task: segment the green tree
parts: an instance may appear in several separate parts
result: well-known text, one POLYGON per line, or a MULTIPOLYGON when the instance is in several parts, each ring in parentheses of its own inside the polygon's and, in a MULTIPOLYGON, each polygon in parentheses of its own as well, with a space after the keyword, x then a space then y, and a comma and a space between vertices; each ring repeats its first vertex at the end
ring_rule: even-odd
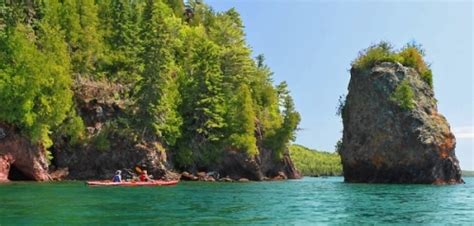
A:
POLYGON ((208 36, 215 43, 220 46, 221 52, 220 63, 222 72, 226 96, 230 96, 235 95, 235 91, 240 87, 242 83, 249 85, 255 74, 256 67, 254 62, 251 57, 251 50, 245 45, 245 35, 243 29, 243 25, 239 15, 233 8, 225 12, 217 14, 212 22, 208 26, 208 36))
POLYGON ((178 144, 178 161, 184 165, 189 165, 193 163, 207 165, 216 161, 222 150, 222 144, 226 125, 225 120, 225 105, 224 96, 222 90, 222 74, 219 63, 219 47, 208 40, 202 38, 196 41, 192 55, 190 59, 190 66, 184 77, 188 78, 183 83, 183 103, 180 109, 181 114, 184 118, 184 126, 183 137, 178 144), (189 157, 191 153, 189 150, 193 150, 191 160, 189 157))
POLYGON ((183 121, 177 111, 177 107, 180 102, 180 95, 178 91, 177 78, 181 72, 179 67, 175 64, 173 51, 174 39, 172 31, 176 23, 173 23, 174 17, 170 17, 171 11, 163 2, 148 0, 146 4, 143 16, 143 26, 141 35, 145 48, 141 55, 144 65, 144 71, 138 85, 137 100, 141 124, 152 131, 158 138, 162 138, 168 145, 173 145, 180 134, 180 127, 183 121))
POLYGON ((265 64, 263 55, 259 55, 256 59, 257 70, 256 70, 251 83, 252 91, 259 125, 257 128, 259 134, 264 143, 268 143, 273 138, 283 122, 283 117, 280 111, 280 103, 278 91, 273 85, 272 74, 269 67, 265 64))
POLYGON ((105 43, 107 47, 105 51, 107 55, 104 60, 104 68, 101 70, 106 72, 111 80, 117 80, 126 84, 134 83, 139 79, 139 75, 142 66, 138 56, 141 51, 142 44, 139 36, 140 30, 140 5, 135 2, 131 2, 127 0, 112 0, 101 3, 99 6, 99 14, 101 18, 101 22, 107 26, 101 26, 104 36, 105 43))
POLYGON ((233 132, 230 136, 230 141, 231 145, 241 150, 246 151, 249 156, 254 156, 258 154, 258 150, 256 145, 255 128, 255 120, 256 116, 253 108, 253 104, 251 94, 249 88, 245 85, 241 85, 237 91, 241 95, 237 95, 231 105, 231 120, 228 120, 233 123, 229 126, 233 132))
POLYGON ((37 49, 35 42, 36 38, 33 31, 30 27, 19 24, 15 27, 10 29, 0 40, 0 84, 0 105, 4 107, 0 108, 0 120, 19 126, 34 142, 38 142, 47 147, 51 146, 52 142, 49 136, 51 129, 59 125, 66 117, 72 106, 72 94, 71 87, 72 81, 69 72, 69 61, 65 43, 61 40, 60 32, 57 27, 52 27, 47 24, 42 24, 38 42, 42 49, 37 49))
POLYGON ((296 137, 296 130, 301 118, 299 114, 295 109, 294 103, 292 98, 290 95, 286 82, 282 82, 277 88, 282 105, 283 111, 283 122, 280 128, 278 128, 269 143, 271 147, 274 151, 276 159, 282 158, 287 148, 290 141, 294 141, 296 137))
POLYGON ((94 1, 95 0, 73 0, 69 1, 64 1, 61 6, 60 10, 61 20, 60 18, 61 27, 65 32, 67 42, 69 46, 69 50, 71 54, 71 58, 74 72, 83 74, 92 73, 95 69, 97 60, 101 57, 102 51, 102 35, 99 31, 98 26, 99 21, 98 16, 98 8, 94 1))

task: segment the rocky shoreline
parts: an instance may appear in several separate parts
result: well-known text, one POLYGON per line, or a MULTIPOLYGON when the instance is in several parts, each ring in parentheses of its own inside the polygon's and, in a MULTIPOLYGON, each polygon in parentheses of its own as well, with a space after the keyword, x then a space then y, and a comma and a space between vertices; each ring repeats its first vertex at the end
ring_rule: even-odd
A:
POLYGON ((6 124, 0 124, 0 128, 2 135, 0 139, 0 182, 6 182, 13 180, 51 181, 72 180, 109 179, 114 175, 115 170, 120 169, 125 173, 125 178, 131 178, 135 174, 133 169, 138 166, 146 170, 156 178, 171 180, 180 179, 190 181, 204 181, 235 182, 299 179, 301 176, 291 160, 288 151, 281 160, 274 160, 271 150, 261 149, 260 155, 255 158, 249 158, 245 155, 237 152, 229 151, 220 163, 215 165, 212 171, 196 171, 192 173, 185 171, 178 173, 170 163, 170 158, 158 143, 141 143, 135 144, 124 137, 116 136, 111 150, 97 151, 92 145, 68 146, 61 142, 56 142, 52 153, 54 157, 49 165, 46 150, 41 146, 33 144, 14 127, 6 124))
MULTIPOLYGON (((198 172, 195 174, 190 173, 186 171, 185 171, 180 174, 180 180, 187 181, 195 181, 216 182, 248 182, 252 181, 247 178, 241 177, 240 178, 236 177, 232 178, 228 176, 222 177, 221 178, 218 172, 198 172)), ((283 172, 279 172, 278 175, 275 176, 271 178, 267 177, 264 177, 262 181, 269 181, 284 180, 289 179, 283 172)))

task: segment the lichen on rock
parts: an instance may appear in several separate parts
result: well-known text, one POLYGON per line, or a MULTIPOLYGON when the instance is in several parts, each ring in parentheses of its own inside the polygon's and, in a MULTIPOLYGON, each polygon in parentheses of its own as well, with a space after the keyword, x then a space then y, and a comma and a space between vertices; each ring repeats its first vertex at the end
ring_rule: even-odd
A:
POLYGON ((432 183, 441 184, 462 182, 460 169, 458 160, 455 155, 455 138, 445 117, 438 113, 436 101, 432 87, 416 70, 396 62, 382 62, 367 68, 352 68, 347 98, 342 111, 342 116, 344 128, 341 153, 345 182, 396 183, 432 183))

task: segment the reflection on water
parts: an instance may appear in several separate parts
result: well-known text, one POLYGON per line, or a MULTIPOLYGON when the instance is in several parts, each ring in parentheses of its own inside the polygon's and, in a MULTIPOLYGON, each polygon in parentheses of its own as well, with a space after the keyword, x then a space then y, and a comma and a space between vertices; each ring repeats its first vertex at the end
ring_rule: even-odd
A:
POLYGON ((452 186, 412 185, 387 185, 349 184, 343 183, 340 177, 331 178, 307 178, 300 180, 273 182, 223 183, 183 182, 174 187, 141 187, 125 188, 115 187, 89 188, 81 182, 47 183, 17 183, 6 185, 0 185, 0 224, 56 224, 75 223, 79 224, 150 223, 173 224, 180 223, 237 224, 258 224, 262 223, 279 224, 338 223, 366 224, 381 223, 461 223, 468 224, 474 222, 474 178, 465 178, 467 184, 452 186))

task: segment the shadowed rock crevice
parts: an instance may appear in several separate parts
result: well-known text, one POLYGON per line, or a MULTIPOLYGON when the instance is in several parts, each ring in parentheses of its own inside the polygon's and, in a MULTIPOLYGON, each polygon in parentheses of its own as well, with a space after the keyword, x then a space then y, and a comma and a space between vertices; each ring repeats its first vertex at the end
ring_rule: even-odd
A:
POLYGON ((432 87, 423 80, 416 70, 397 63, 384 62, 367 69, 351 69, 351 75, 346 102, 342 110, 342 115, 344 127, 341 154, 345 180, 347 182, 394 183, 434 183, 438 184, 462 182, 458 160, 455 155, 455 139, 445 118, 439 114, 437 108, 432 87), (404 99, 406 104, 395 98, 393 94, 399 91, 402 85, 413 94, 411 98, 404 99))
POLYGON ((29 139, 21 135, 17 129, 12 126, 6 124, 0 123, 0 127, 2 131, 2 137, 0 140, 0 182, 5 182, 11 180, 26 180, 45 181, 50 180, 50 176, 48 172, 48 165, 46 155, 46 150, 40 145, 34 144, 29 141, 29 139))
POLYGON ((287 151, 281 159, 275 159, 274 154, 271 150, 263 148, 259 148, 259 155, 254 157, 250 158, 244 153, 235 151, 229 151, 226 153, 217 170, 221 176, 228 177, 237 180, 240 178, 246 178, 252 180, 260 181, 270 179, 298 179, 302 177, 295 167, 287 151))
POLYGON ((26 175, 19 169, 14 165, 11 165, 8 176, 8 180, 13 181, 25 181, 32 180, 34 179, 26 175))

